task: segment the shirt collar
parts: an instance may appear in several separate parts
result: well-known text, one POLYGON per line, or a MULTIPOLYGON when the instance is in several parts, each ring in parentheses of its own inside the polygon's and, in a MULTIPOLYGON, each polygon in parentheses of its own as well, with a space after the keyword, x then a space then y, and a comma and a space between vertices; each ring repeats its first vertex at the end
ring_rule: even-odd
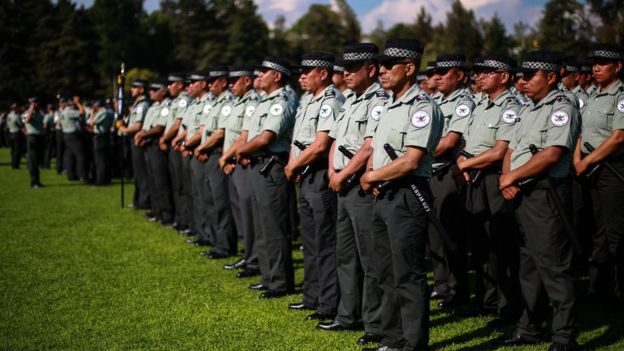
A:
POLYGON ((404 103, 409 103, 417 96, 424 92, 419 88, 418 84, 415 83, 412 87, 410 87, 406 93, 397 100, 392 101, 389 107, 393 107, 404 103))

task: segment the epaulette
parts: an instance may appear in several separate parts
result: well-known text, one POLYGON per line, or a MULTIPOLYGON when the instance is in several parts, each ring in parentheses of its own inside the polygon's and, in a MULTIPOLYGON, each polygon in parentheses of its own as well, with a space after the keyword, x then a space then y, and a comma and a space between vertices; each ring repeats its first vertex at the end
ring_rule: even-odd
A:
POLYGON ((522 105, 522 102, 515 96, 510 96, 505 99, 509 102, 513 102, 519 105, 522 105))
POLYGON ((287 101, 288 101, 288 94, 286 90, 282 90, 277 96, 278 97, 280 97, 287 101))
POLYGON ((417 101, 425 101, 429 100, 429 96, 427 94, 423 93, 422 93, 416 96, 416 98, 417 101))
POLYGON ((376 91, 376 97, 388 99, 386 98, 390 98, 389 97, 388 93, 384 90, 382 89, 380 89, 376 91))
POLYGON ((619 89, 620 92, 624 92, 624 85, 622 85, 619 89))
POLYGON ((328 98, 332 98, 336 96, 334 89, 327 89, 324 94, 325 97, 328 98))
POLYGON ((567 96, 563 95, 559 95, 558 97, 557 95, 556 101, 559 102, 564 102, 571 103, 570 99, 567 96))
POLYGON ((341 113, 345 112, 345 108, 341 107, 339 111, 339 113, 341 113))

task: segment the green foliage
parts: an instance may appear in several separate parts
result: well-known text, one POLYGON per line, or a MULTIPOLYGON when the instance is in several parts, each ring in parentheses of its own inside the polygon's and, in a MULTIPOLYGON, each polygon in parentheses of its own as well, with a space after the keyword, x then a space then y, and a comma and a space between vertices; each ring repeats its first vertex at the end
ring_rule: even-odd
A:
POLYGON ((590 42, 586 37, 587 33, 583 33, 580 29, 582 24, 580 15, 584 11, 582 6, 577 0, 551 0, 545 6, 542 19, 539 24, 539 47, 560 52, 572 56, 580 56, 588 51, 590 42))
POLYGON ((492 53, 490 54, 511 55, 512 50, 515 45, 514 40, 506 34, 506 30, 504 25, 496 13, 491 21, 482 23, 485 33, 483 46, 484 54, 492 53))
MULTIPOLYGON (((8 149, 0 150, 0 212, 2 216, 0 223, 0 297, 0 350, 190 350, 361 350, 355 341, 363 332, 323 332, 315 329, 315 322, 305 320, 306 313, 289 311, 286 304, 301 301, 301 293, 270 301, 258 300, 258 293, 246 288, 259 279, 236 279, 233 272, 222 269, 225 260, 209 260, 199 254, 200 249, 186 244, 176 232, 145 220, 141 211, 119 208, 119 184, 95 188, 68 181, 51 170, 42 170, 41 176, 46 188, 31 189, 24 164, 20 170, 10 170, 8 149)), ((471 350, 494 350, 490 343, 493 338, 513 331, 511 326, 500 331, 487 326, 492 317, 461 318, 443 311, 432 300, 430 347, 442 351, 471 350)), ((622 350, 624 346, 624 327, 618 314, 580 303, 577 307, 581 332, 579 342, 591 350, 622 350)), ((296 283, 301 284, 303 278, 302 251, 294 250, 296 283)), ((513 347, 514 351, 535 351, 548 349, 546 343, 530 347, 513 347)), ((127 184, 126 199, 131 198, 133 187, 127 184)))

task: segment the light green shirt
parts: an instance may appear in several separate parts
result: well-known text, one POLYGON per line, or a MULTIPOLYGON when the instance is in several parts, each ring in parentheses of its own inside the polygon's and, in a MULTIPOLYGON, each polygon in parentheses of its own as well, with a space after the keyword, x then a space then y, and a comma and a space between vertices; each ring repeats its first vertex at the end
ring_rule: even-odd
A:
POLYGON ((17 112, 11 111, 10 111, 7 116, 7 123, 9 130, 10 133, 16 133, 20 132, 20 130, 24 125, 23 121, 21 117, 17 112))
POLYGON ((68 134, 77 132, 81 130, 81 118, 80 111, 69 106, 68 106, 60 112, 61 127, 64 133, 68 134))
MULTIPOLYGON (((583 113, 582 134, 583 143, 588 142, 596 149, 611 135, 614 130, 624 129, 624 83, 618 79, 607 91, 602 92, 598 89, 590 98, 586 108, 583 113)), ((620 147, 620 149, 614 154, 619 156, 624 154, 624 147, 620 147)), ((581 149, 585 154, 590 152, 582 144, 581 149)))
POLYGON ((589 100, 589 96, 585 91, 580 85, 578 85, 573 89, 571 91, 576 97, 578 101, 581 114, 581 116, 584 112, 586 107, 589 100))
POLYGON ((413 175, 424 177, 431 177, 433 160, 435 149, 442 135, 443 123, 443 115, 437 104, 415 84, 399 99, 388 100, 381 113, 380 120, 372 140, 373 154, 373 169, 378 169, 390 163, 391 160, 383 146, 387 143, 391 145, 399 157, 404 155, 408 147, 415 147, 425 149, 426 153, 423 157, 417 169, 412 172, 413 175))
MULTIPOLYGON (((379 122, 382 110, 389 97, 387 93, 383 90, 377 81, 368 87, 365 92, 358 96, 353 91, 349 96, 343 105, 340 109, 338 118, 332 127, 329 136, 334 139, 336 147, 343 146, 354 154, 364 145, 365 138, 373 136, 379 122)), ((348 164, 349 159, 336 149, 334 152, 333 165, 335 169, 341 170, 348 164)))
POLYGON ((187 93, 183 91, 183 92, 173 99, 169 107, 170 111, 165 128, 165 132, 169 131, 177 119, 183 119, 184 113, 186 109, 190 103, 191 99, 187 93))
POLYGON ((276 154, 284 154, 289 152, 293 127, 294 123, 296 105, 284 88, 279 88, 270 94, 260 103, 251 117, 248 125, 249 129, 249 140, 260 134, 265 130, 274 133, 276 136, 264 150, 257 150, 253 156, 262 155, 268 152, 276 154))
POLYGON ((98 112, 96 112, 94 116, 93 133, 97 135, 102 134, 108 134, 110 131, 113 123, 114 117, 113 111, 105 108, 101 108, 98 112))
MULTIPOLYGON (((39 111, 35 110, 32 114, 30 121, 27 123, 25 123, 26 135, 43 135, 44 133, 43 123, 44 119, 44 115, 39 111)), ((25 121, 26 116, 28 112, 24 112, 22 115, 22 119, 25 121)))
MULTIPOLYGON (((305 104, 301 104, 296 115, 293 137, 293 141, 296 140, 307 146, 315 140, 317 132, 329 132, 331 129, 339 113, 341 107, 345 100, 343 96, 333 83, 316 96, 310 95, 305 104)), ((298 157, 302 150, 295 146, 291 148, 293 157, 298 157)))
POLYGON ((55 131, 55 125, 54 120, 55 112, 49 112, 44 115, 44 119, 43 121, 44 125, 44 129, 46 129, 52 132, 53 131, 55 131))
POLYGON ((236 139, 238 139, 242 130, 247 130, 242 127, 251 117, 260 102, 260 98, 255 89, 251 89, 243 96, 236 100, 232 108, 230 116, 226 119, 223 119, 219 122, 223 123, 223 128, 225 129, 224 146, 224 151, 230 148, 236 139))
POLYGON ((514 126, 518 117, 518 112, 521 106, 520 102, 511 91, 506 90, 497 97, 494 101, 490 102, 486 94, 486 99, 480 101, 473 112, 468 124, 468 127, 464 136, 466 143, 464 150, 476 156, 477 155, 493 147, 498 140, 506 141, 510 141, 513 136, 514 130, 514 126))
POLYGON ((446 136, 450 132, 455 132, 461 134, 465 132, 471 115, 475 105, 471 92, 468 89, 462 88, 454 91, 447 97, 442 97, 439 103, 440 110, 442 111, 444 118, 443 136, 446 136))
POLYGON ((208 91, 200 97, 193 100, 192 101, 185 111, 184 114, 181 131, 184 130, 187 132, 186 136, 186 140, 191 139, 197 131, 199 127, 202 116, 206 115, 210 112, 214 98, 208 91))
POLYGON ((143 123, 145 119, 147 111, 149 107, 149 103, 147 99, 142 95, 139 100, 135 100, 135 101, 131 107, 129 116, 128 121, 128 126, 130 126, 137 122, 143 123))
POLYGON ((554 90, 537 103, 531 102, 523 106, 519 113, 519 121, 516 125, 516 130, 508 147, 513 150, 511 157, 511 170, 518 168, 527 162, 532 156, 529 147, 532 143, 540 150, 553 146, 563 147, 568 150, 559 161, 549 169, 549 177, 565 177, 569 174, 573 151, 575 147, 578 135, 580 119, 580 113, 575 103, 559 90, 554 90))
POLYGON ((215 100, 208 114, 203 114, 199 125, 204 125, 204 132, 201 140, 202 144, 215 130, 219 128, 220 122, 221 119, 226 120, 231 114, 234 101, 234 96, 230 90, 224 90, 215 100))
POLYGON ((165 126, 169 117, 170 113, 170 108, 171 100, 168 98, 162 101, 155 101, 148 109, 144 120, 142 126, 142 130, 146 131, 157 126, 165 126))

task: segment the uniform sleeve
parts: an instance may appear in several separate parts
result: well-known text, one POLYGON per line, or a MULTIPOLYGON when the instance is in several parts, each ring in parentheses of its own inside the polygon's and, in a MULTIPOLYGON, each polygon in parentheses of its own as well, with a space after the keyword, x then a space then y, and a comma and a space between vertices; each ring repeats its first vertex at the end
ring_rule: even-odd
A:
POLYGON ((515 123, 518 116, 519 105, 513 102, 509 101, 508 103, 504 104, 501 110, 501 114, 499 120, 499 127, 496 133, 496 140, 498 140, 510 142, 513 137, 515 123))
POLYGON ((409 118, 409 125, 405 137, 405 146, 417 147, 426 149, 428 147, 429 141, 433 136, 433 126, 434 112, 431 104, 424 102, 416 103, 410 110, 408 118, 409 118))
POLYGON ((140 122, 142 123, 145 119, 149 105, 147 102, 145 102, 141 104, 141 108, 139 113, 139 111, 137 111, 137 118, 135 122, 140 122))
POLYGON ((385 104, 388 100, 385 98, 375 97, 368 106, 368 114, 367 127, 365 133, 364 138, 368 138, 374 135, 378 125, 384 109, 385 104))
POLYGON ((100 124, 106 119, 107 115, 106 111, 99 111, 94 117, 94 124, 98 125, 100 124))
POLYGON ((612 130, 620 130, 624 129, 624 94, 619 94, 619 96, 617 96, 616 103, 616 107, 613 118, 613 123, 612 130))
POLYGON ((233 101, 230 100, 230 101, 223 104, 220 111, 216 125, 217 130, 218 129, 225 129, 227 125, 228 119, 236 116, 232 116, 233 104, 234 106, 233 101))
POLYGON ((568 102, 566 103, 555 103, 553 110, 550 115, 546 132, 546 141, 543 146, 544 148, 554 146, 564 147, 569 150, 573 150, 578 135, 577 131, 578 109, 568 102))
POLYGON ((289 125, 288 117, 292 112, 290 107, 285 100, 281 99, 275 99, 271 104, 267 113, 267 115, 262 125, 262 131, 267 130, 279 135, 285 132, 289 125))
POLYGON ((160 109, 159 114, 157 117, 155 124, 159 126, 166 126, 168 118, 171 113, 171 107, 168 103, 160 109))
POLYGON ((475 107, 474 101, 468 97, 463 97, 456 106, 450 121, 449 123, 448 132, 454 132, 462 134, 466 131, 470 117, 475 107))
POLYGON ((317 125, 316 132, 327 132, 331 130, 340 112, 340 109, 344 101, 341 99, 335 98, 324 100, 319 110, 318 121, 317 125))

